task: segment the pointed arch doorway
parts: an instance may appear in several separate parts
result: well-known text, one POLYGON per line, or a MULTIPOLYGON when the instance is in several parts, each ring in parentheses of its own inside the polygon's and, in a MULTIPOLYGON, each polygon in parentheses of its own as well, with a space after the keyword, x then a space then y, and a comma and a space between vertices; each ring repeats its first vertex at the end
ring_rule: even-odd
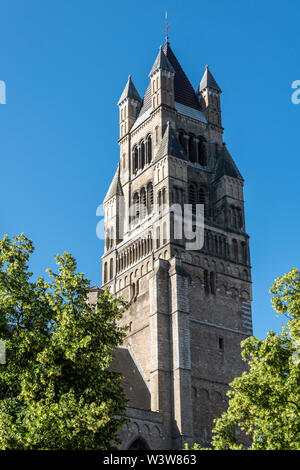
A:
POLYGON ((135 451, 140 450, 149 450, 149 448, 145 441, 143 440, 144 439, 138 438, 131 443, 127 450, 131 450, 135 451))

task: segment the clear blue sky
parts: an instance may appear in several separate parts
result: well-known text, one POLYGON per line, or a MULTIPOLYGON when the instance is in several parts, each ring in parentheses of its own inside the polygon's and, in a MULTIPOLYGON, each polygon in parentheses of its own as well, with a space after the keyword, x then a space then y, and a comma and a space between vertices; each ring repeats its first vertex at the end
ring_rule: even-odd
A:
POLYGON ((291 103, 291 83, 300 78, 299 59, 299 32, 300 2, 296 0, 242 2, 237 0, 191 1, 159 1, 103 2, 92 0, 1 0, 0 5, 0 79, 7 83, 7 105, 0 105, 1 210, 0 215, 0 232, 14 235, 23 232, 35 241, 36 251, 32 261, 34 273, 42 274, 45 268, 53 265, 53 256, 66 250, 76 257, 79 267, 94 283, 100 284, 100 259, 104 244, 96 238, 96 207, 102 202, 118 161, 118 112, 116 104, 130 72, 138 89, 143 95, 148 82, 148 74, 164 36, 164 9, 168 9, 171 45, 193 85, 197 87, 207 62, 223 91, 222 99, 224 138, 246 181, 245 193, 247 229, 251 237, 254 301, 253 305, 254 333, 262 338, 269 329, 279 330, 281 321, 271 310, 268 289, 274 278, 299 265, 299 172, 300 168, 299 141, 300 106, 291 103))

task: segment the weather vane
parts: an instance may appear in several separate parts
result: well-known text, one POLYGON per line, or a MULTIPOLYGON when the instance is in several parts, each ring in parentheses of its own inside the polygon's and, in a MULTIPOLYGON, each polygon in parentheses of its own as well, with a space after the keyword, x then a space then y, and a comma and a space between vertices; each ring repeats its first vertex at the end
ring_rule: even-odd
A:
POLYGON ((166 39, 166 43, 168 43, 168 31, 170 26, 168 23, 167 9, 165 12, 165 25, 166 39))

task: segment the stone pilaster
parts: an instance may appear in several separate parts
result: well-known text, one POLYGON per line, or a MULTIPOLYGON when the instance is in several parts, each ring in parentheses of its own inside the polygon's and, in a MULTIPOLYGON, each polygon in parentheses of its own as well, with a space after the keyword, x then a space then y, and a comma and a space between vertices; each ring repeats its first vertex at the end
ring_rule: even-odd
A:
POLYGON ((170 346, 170 324, 169 301, 169 281, 168 272, 169 262, 159 259, 154 262, 154 269, 149 279, 149 292, 150 300, 149 304, 150 312, 150 355, 149 360, 151 364, 150 373, 151 407, 151 411, 159 411, 165 414, 165 419, 170 422, 171 411, 170 390, 170 359, 171 355, 170 346))
POLYGON ((171 320, 172 350, 172 367, 173 371, 172 375, 174 404, 173 403, 174 435, 176 444, 176 448, 183 448, 185 442, 192 443, 193 437, 193 422, 192 409, 191 386, 191 364, 190 341, 189 308, 189 282, 188 275, 181 266, 181 260, 177 258, 172 258, 169 273, 170 278, 171 320))

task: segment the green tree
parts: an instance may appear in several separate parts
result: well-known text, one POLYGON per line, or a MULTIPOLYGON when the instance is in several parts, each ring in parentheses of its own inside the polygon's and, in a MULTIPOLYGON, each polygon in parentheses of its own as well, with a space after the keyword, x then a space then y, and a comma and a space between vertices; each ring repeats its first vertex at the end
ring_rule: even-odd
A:
MULTIPOLYGON (((300 450, 300 281, 300 274, 297 269, 293 269, 288 273, 275 280, 270 290, 273 307, 278 314, 286 316, 287 322, 279 335, 270 330, 265 340, 261 340, 251 337, 242 342, 242 357, 248 364, 248 370, 230 384, 231 390, 227 393, 230 399, 228 409, 220 418, 215 420, 212 443, 214 450, 240 450, 244 449, 257 450, 300 450), (248 446, 243 438, 243 434, 249 438, 248 446)), ((199 445, 195 443, 194 450, 202 450, 199 445)))
POLYGON ((0 339, 6 343, 6 365, 0 365, 0 449, 103 449, 114 448, 118 443, 117 432, 125 421, 122 417, 126 401, 123 392, 121 375, 108 370, 113 351, 123 340, 126 330, 117 326, 126 305, 123 301, 114 299, 106 292, 98 296, 97 305, 91 305, 86 301, 91 284, 82 274, 76 272, 76 262, 68 252, 56 257, 57 274, 48 269, 49 281, 41 277, 34 283, 28 267, 29 258, 34 250, 33 245, 23 234, 11 240, 6 235, 0 242, 0 339))

